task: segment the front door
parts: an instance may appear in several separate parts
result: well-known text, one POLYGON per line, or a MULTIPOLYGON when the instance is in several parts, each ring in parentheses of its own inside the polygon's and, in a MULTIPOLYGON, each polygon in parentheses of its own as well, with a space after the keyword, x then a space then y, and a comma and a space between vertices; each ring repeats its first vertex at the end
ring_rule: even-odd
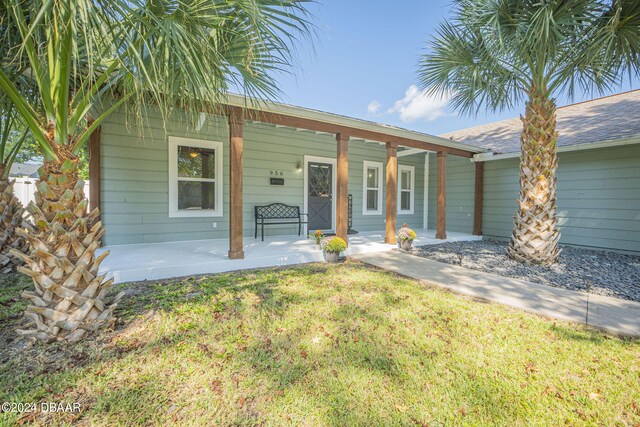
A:
POLYGON ((308 162, 308 210, 308 228, 310 232, 318 229, 325 230, 330 230, 332 227, 332 172, 332 164, 317 162, 308 162))

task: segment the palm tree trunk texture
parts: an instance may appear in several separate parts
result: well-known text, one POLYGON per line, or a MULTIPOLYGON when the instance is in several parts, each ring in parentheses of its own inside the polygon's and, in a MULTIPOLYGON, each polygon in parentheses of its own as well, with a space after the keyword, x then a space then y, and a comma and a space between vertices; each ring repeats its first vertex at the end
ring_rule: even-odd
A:
POLYGON ((37 184, 36 201, 27 207, 34 219, 35 231, 19 233, 30 243, 30 252, 11 251, 14 255, 20 257, 26 265, 18 270, 34 279, 35 292, 25 291, 22 296, 31 302, 24 315, 34 322, 32 329, 16 331, 21 335, 34 337, 44 341, 56 340, 74 342, 86 336, 88 332, 110 327, 114 323, 113 312, 122 293, 108 306, 104 300, 113 281, 98 275, 98 270, 108 251, 96 258, 95 253, 99 246, 104 231, 101 222, 97 220, 99 213, 98 208, 88 214, 88 201, 83 192, 84 183, 77 176, 77 159, 62 146, 56 144, 59 159, 68 159, 62 162, 45 162, 40 179, 37 184))
MULTIPOLYGON (((9 273, 22 263, 20 259, 10 255, 9 250, 14 249, 25 251, 28 249, 26 241, 21 237, 17 235, 17 230, 24 225, 24 209, 21 203, 15 196, 13 190, 13 183, 7 179, 0 179, 0 273, 3 274, 9 273)), ((0 170, 0 176, 3 176, 3 170, 0 170)))
POLYGON ((549 99, 545 91, 532 88, 526 107, 525 117, 521 117, 523 125, 521 136, 520 183, 519 206, 514 217, 515 223, 510 243, 507 250, 510 257, 519 261, 534 264, 548 265, 557 261, 560 251, 558 244, 560 234, 557 228, 556 189, 556 172, 558 163, 556 147, 558 136, 556 128, 556 109, 554 100, 549 99))

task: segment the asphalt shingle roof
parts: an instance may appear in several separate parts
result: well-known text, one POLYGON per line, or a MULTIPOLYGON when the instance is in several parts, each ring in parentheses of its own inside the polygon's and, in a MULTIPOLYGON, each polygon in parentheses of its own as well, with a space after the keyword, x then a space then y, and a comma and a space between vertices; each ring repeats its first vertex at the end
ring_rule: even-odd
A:
POLYGON ((11 177, 21 176, 25 176, 34 178, 38 178, 38 169, 43 165, 37 164, 13 163, 9 173, 11 177))
MULTIPOLYGON (((635 90, 557 108, 557 118, 559 137, 558 146, 566 146, 629 138, 640 136, 640 90, 635 90)), ((520 135, 522 124, 519 118, 512 118, 462 130, 447 133, 440 136, 459 142, 489 149, 495 153, 505 153, 518 152, 520 148, 520 135)))

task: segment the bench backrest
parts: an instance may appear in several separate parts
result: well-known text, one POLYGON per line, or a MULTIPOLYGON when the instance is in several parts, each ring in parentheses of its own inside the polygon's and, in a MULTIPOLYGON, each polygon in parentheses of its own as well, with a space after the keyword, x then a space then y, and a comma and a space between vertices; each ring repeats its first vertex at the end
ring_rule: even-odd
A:
POLYGON ((255 206, 255 219, 269 219, 292 218, 300 218, 300 210, 299 206, 290 206, 285 204, 279 203, 274 203, 269 205, 263 206, 255 206))

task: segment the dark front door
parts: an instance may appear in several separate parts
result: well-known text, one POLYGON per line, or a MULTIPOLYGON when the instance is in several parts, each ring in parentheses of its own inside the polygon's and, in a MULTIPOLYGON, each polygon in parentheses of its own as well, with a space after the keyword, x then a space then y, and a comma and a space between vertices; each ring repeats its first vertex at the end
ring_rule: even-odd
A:
POLYGON ((310 233, 318 229, 325 230, 330 230, 332 226, 332 165, 326 163, 308 162, 308 214, 308 227, 310 233))

